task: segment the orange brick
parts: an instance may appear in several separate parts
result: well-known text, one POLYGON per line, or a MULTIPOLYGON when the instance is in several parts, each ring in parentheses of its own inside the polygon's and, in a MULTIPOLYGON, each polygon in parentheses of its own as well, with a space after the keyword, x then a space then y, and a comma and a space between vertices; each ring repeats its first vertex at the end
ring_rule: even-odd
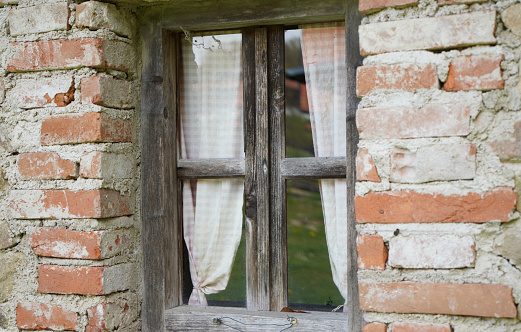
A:
POLYGON ((377 171, 376 166, 372 158, 367 149, 361 149, 357 156, 356 160, 357 174, 357 181, 381 182, 380 178, 377 171))
POLYGON ((69 160, 63 159, 56 153, 52 152, 37 152, 35 153, 25 153, 19 155, 17 165, 18 165, 18 169, 22 179, 68 179, 78 177, 76 163, 69 160))
POLYGON ((482 55, 464 56, 458 57, 452 60, 449 67, 449 72, 447 80, 443 87, 447 91, 476 90, 488 91, 494 89, 504 89, 504 81, 502 76, 502 72, 500 64, 504 60, 504 56, 499 53, 494 55, 482 55))
POLYGON ((369 323, 365 325, 363 329, 363 332, 385 332, 387 331, 387 327, 386 324, 380 323, 369 323))
POLYGON ((388 7, 403 7, 415 5, 419 3, 419 0, 360 0, 359 3, 359 11, 365 14, 373 12, 388 7))
POLYGON ((518 315, 512 294, 512 288, 504 285, 490 284, 443 284, 398 282, 399 283, 360 283, 360 302, 361 310, 375 312, 441 314, 486 317, 501 317, 514 318, 518 315))
POLYGON ((392 332, 414 332, 418 331, 427 332, 450 332, 453 330, 449 324, 424 324, 404 323, 392 323, 392 332))
POLYGON ((357 96, 363 96, 375 90, 392 90, 413 91, 421 89, 430 89, 439 87, 437 75, 436 65, 432 64, 397 64, 395 65, 384 65, 362 66, 357 69, 357 96))
POLYGON ((47 118, 42 122, 41 135, 41 145, 67 144, 74 143, 97 142, 127 142, 131 141, 131 124, 129 120, 116 119, 111 117, 104 113, 87 113, 80 115, 66 115, 54 116, 47 118))
POLYGON ((106 189, 98 189, 96 190, 82 190, 78 191, 62 190, 13 190, 11 193, 11 210, 13 218, 24 219, 71 218, 106 218, 133 214, 127 198, 121 195, 117 191, 106 189))
POLYGON ((16 310, 17 325, 19 329, 24 330, 76 330, 78 316, 75 312, 65 309, 58 305, 49 305, 38 303, 24 302, 26 303, 18 303, 16 310))
POLYGON ((357 239, 358 261, 358 267, 362 269, 385 270, 385 266, 387 259, 388 255, 388 251, 385 245, 381 236, 375 235, 359 235, 357 239))
POLYGON ((38 41, 32 42, 13 42, 9 45, 14 49, 13 56, 8 59, 7 68, 8 71, 25 71, 55 69, 75 68, 84 66, 116 69, 129 71, 132 65, 130 56, 133 54, 132 48, 128 44, 118 41, 111 41, 99 38, 84 38, 80 39, 38 41))
POLYGON ((509 215, 516 205, 517 197, 513 189, 508 187, 500 187, 485 193, 469 193, 465 195, 448 195, 420 193, 412 191, 400 191, 372 192, 365 195, 355 197, 355 209, 358 222, 363 223, 416 223, 439 222, 462 222, 479 223, 491 221, 510 221, 509 215))

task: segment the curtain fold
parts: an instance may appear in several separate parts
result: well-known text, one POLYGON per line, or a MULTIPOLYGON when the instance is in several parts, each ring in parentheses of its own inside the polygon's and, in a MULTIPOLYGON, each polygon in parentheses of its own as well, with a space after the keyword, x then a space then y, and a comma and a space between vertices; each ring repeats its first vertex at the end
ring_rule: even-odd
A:
MULTIPOLYGON (((236 34, 194 37, 189 41, 183 41, 182 51, 181 96, 180 104, 181 114, 181 159, 216 158, 244 158, 243 143, 241 73, 241 34, 236 34)), ((213 294, 225 289, 229 279, 234 258, 240 241, 242 230, 243 179, 211 179, 209 180, 188 180, 183 182, 183 225, 184 237, 188 250, 193 290, 189 301, 189 305, 207 305, 205 294, 213 294)))
MULTIPOLYGON (((345 27, 339 23, 338 26, 312 25, 302 27, 302 35, 301 42, 308 100, 315 153, 315 157, 346 157, 346 102, 347 76, 345 62, 345 27)), ((327 179, 319 181, 324 218, 326 236, 333 279, 341 294, 345 300, 347 289, 347 192, 345 179, 327 179)))

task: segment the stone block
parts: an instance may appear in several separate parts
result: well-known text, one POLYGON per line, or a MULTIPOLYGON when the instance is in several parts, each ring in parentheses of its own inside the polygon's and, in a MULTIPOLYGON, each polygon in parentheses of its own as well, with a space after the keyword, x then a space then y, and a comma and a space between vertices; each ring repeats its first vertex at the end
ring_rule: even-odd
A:
POLYGON ((107 107, 127 109, 135 106, 134 97, 136 93, 132 88, 132 85, 129 81, 113 79, 108 77, 97 76, 81 79, 81 93, 82 103, 92 103, 98 105, 107 107))
POLYGON ((112 4, 95 1, 87 1, 76 6, 76 24, 79 29, 88 28, 94 30, 105 28, 110 30, 121 36, 128 37, 132 35, 132 18, 122 10, 112 4))
POLYGON ((93 151, 94 152, 85 153, 82 157, 80 163, 80 175, 85 178, 109 179, 113 178, 120 179, 132 178, 135 166, 132 159, 128 155, 108 153, 107 152, 93 151))
POLYGON ((502 19, 505 26, 518 36, 521 36, 521 4, 514 4, 509 7, 502 12, 502 19))
POLYGON ((0 303, 4 302, 8 300, 12 297, 12 293, 15 285, 15 279, 19 276, 18 270, 19 266, 24 264, 26 260, 26 256, 24 254, 15 252, 2 252, 0 255, 0 273, 0 303))

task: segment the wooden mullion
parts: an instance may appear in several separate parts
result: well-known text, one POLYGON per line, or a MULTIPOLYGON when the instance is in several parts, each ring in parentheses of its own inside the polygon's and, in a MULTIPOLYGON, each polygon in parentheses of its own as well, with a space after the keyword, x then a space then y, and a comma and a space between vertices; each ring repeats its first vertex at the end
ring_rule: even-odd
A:
POLYGON ((288 264, 287 245, 286 202, 286 183, 281 173, 281 162, 285 155, 285 98, 284 29, 282 25, 268 27, 268 80, 269 122, 270 184, 270 279, 270 310, 279 311, 288 305, 288 275, 287 268, 288 264))
POLYGON ((314 179, 337 178, 345 178, 346 174, 346 157, 311 157, 309 158, 286 158, 281 161, 281 168, 282 176, 286 179, 314 179))
POLYGON ((215 159, 189 159, 179 160, 177 169, 179 178, 184 179, 198 179, 221 178, 229 178, 244 177, 245 173, 245 159, 233 158, 219 159, 215 159))

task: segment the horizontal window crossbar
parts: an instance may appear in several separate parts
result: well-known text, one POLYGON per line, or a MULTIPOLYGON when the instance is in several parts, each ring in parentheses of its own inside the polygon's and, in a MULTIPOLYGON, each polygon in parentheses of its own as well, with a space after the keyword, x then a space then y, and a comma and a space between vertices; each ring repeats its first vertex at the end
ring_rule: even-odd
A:
POLYGON ((178 177, 181 179, 197 179, 220 178, 225 178, 244 177, 245 171, 245 159, 225 158, 214 159, 184 159, 178 160, 178 177))

